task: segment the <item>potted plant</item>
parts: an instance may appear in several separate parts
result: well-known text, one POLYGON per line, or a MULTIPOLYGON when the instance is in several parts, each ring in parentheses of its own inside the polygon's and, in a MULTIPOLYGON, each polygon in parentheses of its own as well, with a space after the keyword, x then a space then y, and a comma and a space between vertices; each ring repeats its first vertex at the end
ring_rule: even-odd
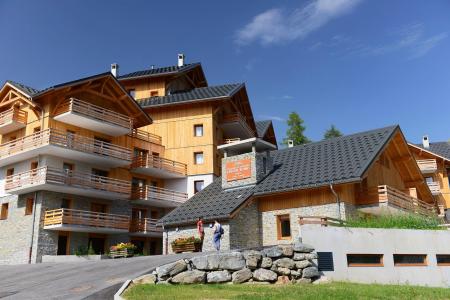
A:
POLYGON ((110 250, 109 255, 111 258, 126 257, 130 257, 134 255, 134 251, 137 247, 133 244, 129 242, 127 243, 120 243, 116 245, 110 247, 110 250))
POLYGON ((199 252, 201 249, 201 239, 193 236, 189 237, 182 238, 184 237, 177 238, 177 239, 171 242, 172 249, 174 253, 191 252, 199 252))

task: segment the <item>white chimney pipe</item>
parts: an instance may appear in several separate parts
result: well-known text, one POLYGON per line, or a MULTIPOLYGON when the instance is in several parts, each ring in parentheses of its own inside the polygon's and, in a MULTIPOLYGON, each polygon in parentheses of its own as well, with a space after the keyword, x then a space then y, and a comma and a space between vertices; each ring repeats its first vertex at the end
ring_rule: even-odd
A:
POLYGON ((117 78, 119 75, 119 65, 117 63, 113 63, 112 65, 111 63, 111 72, 113 76, 117 78))
POLYGON ((288 148, 292 148, 294 145, 294 141, 292 140, 288 140, 288 148))
POLYGON ((179 54, 178 55, 178 67, 180 67, 184 66, 185 62, 185 55, 181 53, 179 54))
POLYGON ((424 135, 426 136, 423 136, 422 143, 424 148, 428 149, 430 145, 429 143, 429 139, 428 135, 424 135))

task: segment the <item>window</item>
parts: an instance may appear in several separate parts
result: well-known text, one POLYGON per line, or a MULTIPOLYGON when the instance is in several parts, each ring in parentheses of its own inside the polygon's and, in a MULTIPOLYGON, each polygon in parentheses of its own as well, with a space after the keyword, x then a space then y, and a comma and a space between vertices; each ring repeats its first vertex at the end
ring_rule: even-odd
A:
POLYGON ((9 168, 11 169, 7 169, 6 174, 6 176, 12 176, 14 173, 14 168, 9 168))
POLYGON ((142 157, 147 156, 148 152, 148 150, 146 150, 139 148, 134 148, 134 156, 137 157, 142 157))
POLYGON ((38 162, 31 162, 31 166, 30 169, 33 170, 34 170, 38 168, 38 162))
POLYGON ((204 163, 204 159, 203 152, 195 152, 194 155, 194 163, 198 165, 204 163))
POLYGON ((204 180, 198 180, 194 181, 194 193, 200 192, 204 187, 204 180))
POLYGON ((434 180, 433 177, 425 177, 426 183, 433 183, 434 180))
POLYGON ((74 165, 69 163, 63 163, 63 170, 68 173, 74 169, 74 165))
POLYGON ((3 203, 1 207, 0 218, 0 220, 6 220, 8 217, 8 210, 9 204, 7 203, 3 203))
POLYGON ((134 100, 135 98, 135 89, 131 89, 128 91, 130 95, 134 100))
POLYGON ((33 211, 34 200, 33 198, 29 198, 27 199, 26 200, 25 215, 31 215, 33 211))
POLYGON ((63 198, 61 202, 61 204, 60 208, 66 209, 70 209, 71 205, 71 199, 63 198))
POLYGON ((334 271, 334 267, 333 254, 332 252, 317 252, 318 258, 317 262, 318 264, 318 270, 321 271, 334 271))
POLYGON ((278 236, 278 240, 286 239, 290 239, 292 237, 291 236, 290 215, 280 215, 278 216, 277 217, 277 226, 278 236))
POLYGON ((145 186, 146 184, 146 180, 141 178, 133 177, 131 182, 133 187, 137 187, 141 188, 145 186))
POLYGON ((426 266, 427 264, 426 255, 424 254, 395 254, 393 255, 394 261, 394 266, 426 266))
POLYGON ((152 156, 157 157, 159 157, 160 154, 157 152, 152 152, 152 156))
POLYGON ((194 136, 197 137, 202 137, 203 135, 203 125, 201 124, 197 124, 199 125, 194 125, 194 136))
POLYGON ((159 92, 157 91, 151 91, 150 93, 150 97, 154 97, 159 96, 159 92))
POLYGON ((33 129, 33 133, 37 133, 40 132, 41 128, 42 127, 36 127, 33 129))
POLYGON ((108 171, 97 169, 92 169, 92 175, 104 177, 108 177, 108 171))
POLYGON ((450 266, 450 254, 437 254, 436 257, 437 261, 437 265, 440 266, 450 266))
POLYGON ((350 267, 382 267, 383 265, 383 254, 347 254, 347 265, 350 267))

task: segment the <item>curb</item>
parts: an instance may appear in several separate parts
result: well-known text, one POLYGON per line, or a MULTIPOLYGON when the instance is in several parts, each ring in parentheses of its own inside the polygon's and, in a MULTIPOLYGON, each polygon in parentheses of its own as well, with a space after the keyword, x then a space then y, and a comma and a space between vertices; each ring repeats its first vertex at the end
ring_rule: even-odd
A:
POLYGON ((125 300, 122 296, 121 298, 121 294, 125 291, 132 281, 133 280, 128 280, 126 281, 125 281, 123 285, 121 287, 114 295, 114 300, 125 300))

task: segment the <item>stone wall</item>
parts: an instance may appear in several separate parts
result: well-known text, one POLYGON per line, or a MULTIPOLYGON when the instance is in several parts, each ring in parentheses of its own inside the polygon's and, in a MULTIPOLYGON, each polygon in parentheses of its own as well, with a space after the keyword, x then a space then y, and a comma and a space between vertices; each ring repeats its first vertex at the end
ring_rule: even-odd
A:
POLYGON ((238 249, 258 247, 261 246, 261 227, 260 220, 257 203, 253 201, 253 203, 246 207, 242 209, 237 215, 237 216, 229 221, 230 229, 230 249, 238 249))

